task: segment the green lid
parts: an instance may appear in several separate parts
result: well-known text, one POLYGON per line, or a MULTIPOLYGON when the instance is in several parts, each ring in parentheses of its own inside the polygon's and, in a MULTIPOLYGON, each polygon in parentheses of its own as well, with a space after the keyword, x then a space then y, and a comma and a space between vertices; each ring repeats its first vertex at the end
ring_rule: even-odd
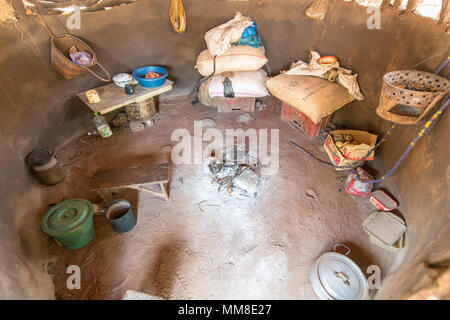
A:
POLYGON ((51 208, 42 219, 41 224, 42 231, 51 236, 56 237, 72 231, 83 225, 93 214, 93 207, 92 203, 84 199, 70 199, 61 202, 51 208))

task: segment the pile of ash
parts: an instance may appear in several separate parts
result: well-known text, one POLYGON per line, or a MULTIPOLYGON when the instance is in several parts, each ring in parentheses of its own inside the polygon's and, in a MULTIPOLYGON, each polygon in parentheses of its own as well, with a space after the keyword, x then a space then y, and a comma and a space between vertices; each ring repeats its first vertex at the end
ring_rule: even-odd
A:
POLYGON ((238 194, 249 197, 256 196, 256 193, 260 178, 259 174, 255 171, 259 165, 255 157, 251 156, 245 146, 239 145, 234 145, 233 147, 218 154, 217 153, 205 159, 203 163, 203 169, 212 179, 212 183, 218 187, 218 192, 223 192, 230 195, 234 194, 238 194))

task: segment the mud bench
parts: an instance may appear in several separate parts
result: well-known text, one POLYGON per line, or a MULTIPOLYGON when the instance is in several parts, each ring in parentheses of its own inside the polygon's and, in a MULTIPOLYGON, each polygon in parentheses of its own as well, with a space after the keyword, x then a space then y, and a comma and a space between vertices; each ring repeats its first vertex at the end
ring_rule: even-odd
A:
POLYGON ((102 199, 108 202, 113 201, 112 193, 117 193, 121 189, 127 188, 147 192, 164 200, 168 200, 169 196, 170 167, 168 163, 164 163, 160 164, 155 164, 136 167, 115 169, 99 171, 96 172, 91 181, 91 189, 97 192, 102 199), (159 190, 155 190, 155 186, 159 190))

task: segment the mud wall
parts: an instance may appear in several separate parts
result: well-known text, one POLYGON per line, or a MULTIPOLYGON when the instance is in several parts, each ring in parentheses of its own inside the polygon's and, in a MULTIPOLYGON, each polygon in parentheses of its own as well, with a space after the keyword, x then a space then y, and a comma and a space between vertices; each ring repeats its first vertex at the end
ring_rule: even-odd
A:
MULTIPOLYGON (((153 64, 166 66, 175 85, 174 90, 164 97, 190 93, 199 77, 194 67, 198 53, 206 48, 203 37, 207 30, 233 17, 237 11, 253 17, 258 23, 273 74, 287 68, 293 60, 307 59, 310 50, 338 56, 342 65, 358 73, 361 88, 367 100, 352 103, 335 114, 334 121, 340 125, 382 133, 389 123, 377 117, 375 113, 383 73, 412 67, 418 62, 434 54, 448 50, 449 37, 444 31, 444 27, 431 20, 416 16, 398 17, 388 8, 382 13, 380 30, 368 30, 366 26, 366 8, 338 0, 331 3, 325 21, 309 20, 303 13, 311 1, 301 0, 254 0, 246 1, 206 0, 184 0, 187 16, 187 32, 179 36, 172 30, 168 16, 170 1, 155 0, 138 2, 105 11, 82 13, 80 30, 70 31, 85 40, 95 51, 99 60, 111 73, 129 72, 138 67, 153 64)), ((89 74, 69 81, 64 79, 50 67, 49 35, 35 16, 22 15, 19 1, 14 1, 23 35, 14 27, 0 28, 0 88, 1 114, 0 168, 2 180, 0 195, 2 212, 0 216, 0 238, 5 245, 0 248, 0 298, 52 298, 52 285, 46 270, 46 240, 39 228, 39 214, 45 204, 40 202, 40 193, 43 187, 36 184, 28 173, 24 160, 27 153, 37 146, 56 147, 90 129, 90 111, 74 94, 102 84, 89 74)), ((445 139, 449 133, 448 117, 445 113, 442 120, 434 129, 432 135, 424 138, 386 186, 400 201, 400 210, 408 224, 407 247, 399 256, 397 265, 384 273, 389 274, 398 269, 391 281, 386 281, 379 297, 399 297, 413 288, 410 278, 411 273, 420 277, 425 273, 421 262, 430 260, 435 261, 448 257, 447 243, 449 239, 447 184, 449 173, 445 139)), ((375 168, 381 172, 393 164, 419 128, 402 126, 378 153, 375 168)), ((421 65, 419 69, 432 71, 438 66, 445 52, 421 65)), ((58 25, 48 19, 54 31, 59 34, 58 25)))

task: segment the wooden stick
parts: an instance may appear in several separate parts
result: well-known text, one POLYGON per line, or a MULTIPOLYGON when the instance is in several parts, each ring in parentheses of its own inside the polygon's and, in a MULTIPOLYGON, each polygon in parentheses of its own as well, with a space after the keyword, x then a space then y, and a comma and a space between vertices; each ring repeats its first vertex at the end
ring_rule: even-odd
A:
POLYGON ((447 23, 450 21, 450 8, 448 5, 449 0, 442 0, 442 5, 439 18, 438 24, 447 23))
POLYGON ((406 10, 405 11, 405 15, 410 15, 408 14, 413 13, 417 6, 418 2, 418 0, 409 0, 407 4, 406 10))

